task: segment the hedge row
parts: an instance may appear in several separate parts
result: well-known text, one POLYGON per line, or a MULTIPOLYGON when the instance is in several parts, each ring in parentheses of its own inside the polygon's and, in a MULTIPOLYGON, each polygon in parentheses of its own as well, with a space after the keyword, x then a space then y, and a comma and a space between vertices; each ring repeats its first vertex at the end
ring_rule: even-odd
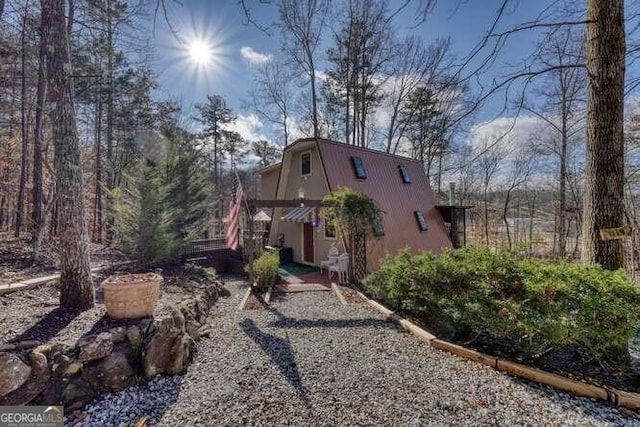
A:
POLYGON ((577 348, 585 357, 616 364, 626 364, 629 360, 627 345, 629 339, 636 331, 640 314, 640 289, 621 271, 605 271, 599 267, 533 259, 518 259, 507 253, 490 251, 482 248, 469 247, 446 251, 437 257, 429 252, 413 256, 406 252, 386 258, 380 270, 365 280, 365 286, 370 293, 393 309, 402 311, 417 318, 428 320, 437 333, 449 339, 463 340, 483 334, 509 343, 510 348, 526 357, 534 358, 548 351, 577 348))

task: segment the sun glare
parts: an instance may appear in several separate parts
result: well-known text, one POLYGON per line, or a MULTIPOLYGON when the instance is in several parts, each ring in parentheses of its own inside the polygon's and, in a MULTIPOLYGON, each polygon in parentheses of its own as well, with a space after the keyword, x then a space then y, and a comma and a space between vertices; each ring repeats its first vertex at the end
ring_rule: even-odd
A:
POLYGON ((188 53, 190 58, 195 64, 200 65, 206 65, 211 62, 212 58, 212 48, 209 44, 202 40, 194 40, 189 43, 188 48, 188 53))

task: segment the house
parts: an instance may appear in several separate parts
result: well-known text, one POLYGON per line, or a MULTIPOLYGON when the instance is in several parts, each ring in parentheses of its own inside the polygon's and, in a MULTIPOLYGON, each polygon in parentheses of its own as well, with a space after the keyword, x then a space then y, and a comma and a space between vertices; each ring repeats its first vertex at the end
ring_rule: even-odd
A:
POLYGON ((425 250, 437 252, 444 248, 452 246, 448 230, 438 209, 422 164, 418 161, 369 149, 322 139, 308 138, 298 140, 284 149, 282 162, 256 171, 261 178, 259 198, 263 200, 298 200, 295 207, 277 207, 271 212, 271 227, 268 241, 270 245, 291 248, 288 252, 295 262, 316 265, 327 258, 332 244, 337 245, 342 252, 345 244, 332 226, 324 221, 321 207, 305 205, 304 200, 321 200, 327 193, 342 187, 347 187, 365 194, 377 202, 382 211, 381 228, 375 231, 379 236, 366 239, 366 271, 375 271, 386 252, 394 253, 407 247, 414 252, 425 250))

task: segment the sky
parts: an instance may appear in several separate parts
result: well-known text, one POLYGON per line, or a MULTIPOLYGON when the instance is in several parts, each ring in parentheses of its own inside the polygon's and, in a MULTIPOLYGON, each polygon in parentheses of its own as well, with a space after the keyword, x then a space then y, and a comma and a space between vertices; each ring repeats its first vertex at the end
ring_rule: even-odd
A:
MULTIPOLYGON (((235 128, 245 137, 251 139, 265 138, 273 139, 269 127, 247 109, 248 93, 252 86, 252 71, 255 66, 281 51, 281 35, 275 25, 278 19, 277 1, 265 2, 258 0, 245 1, 253 19, 262 29, 247 22, 239 0, 184 0, 180 3, 168 1, 168 21, 184 43, 179 42, 160 12, 153 29, 155 52, 154 69, 161 85, 157 95, 161 98, 170 98, 181 102, 188 116, 194 103, 204 102, 208 94, 221 94, 239 118, 235 128), (208 66, 195 66, 187 53, 189 41, 204 39, 212 48, 213 59, 208 66)), ((417 35, 428 43, 440 37, 451 37, 453 55, 461 62, 467 57, 491 26, 502 0, 439 0, 433 13, 423 22, 416 21, 416 10, 419 0, 415 0, 396 17, 397 27, 401 35, 417 35)), ((471 91, 477 93, 482 85, 487 85, 518 68, 533 49, 539 33, 527 31, 512 36, 502 49, 489 71, 470 80, 471 91)), ((499 29, 506 29, 535 18, 552 0, 523 1, 514 1, 506 12, 499 29)), ((511 113, 503 111, 504 99, 497 95, 489 100, 473 116, 473 122, 482 123, 496 119, 500 120, 511 113)), ((389 0, 389 8, 394 9, 404 4, 404 0, 389 0)), ((326 39, 320 49, 323 53, 328 46, 326 39)), ((326 64, 320 63, 319 70, 326 69, 326 64)))

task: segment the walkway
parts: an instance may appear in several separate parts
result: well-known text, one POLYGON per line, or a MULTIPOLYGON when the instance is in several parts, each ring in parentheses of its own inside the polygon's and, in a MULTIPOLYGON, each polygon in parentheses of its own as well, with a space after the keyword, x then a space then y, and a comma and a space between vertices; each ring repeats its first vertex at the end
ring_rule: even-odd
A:
POLYGON ((237 282, 228 284, 233 296, 219 301, 212 318, 216 334, 200 343, 198 355, 185 376, 172 379, 157 379, 142 388, 105 397, 89 411, 87 422, 128 423, 145 414, 165 426, 188 425, 485 425, 640 425, 640 418, 637 413, 617 409, 608 405, 570 396, 516 379, 488 368, 431 348, 398 329, 362 303, 352 302, 344 307, 333 292, 288 293, 275 295, 270 309, 237 311, 245 285, 237 282))

